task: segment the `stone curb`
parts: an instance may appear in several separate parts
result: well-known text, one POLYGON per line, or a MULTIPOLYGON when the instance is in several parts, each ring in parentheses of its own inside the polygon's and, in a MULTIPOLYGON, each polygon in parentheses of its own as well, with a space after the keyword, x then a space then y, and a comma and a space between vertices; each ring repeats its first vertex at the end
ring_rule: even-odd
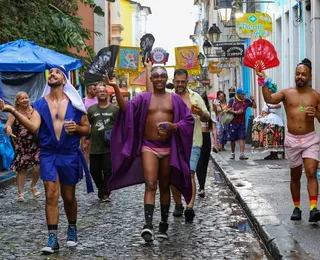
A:
MULTIPOLYGON (((6 189, 9 186, 15 183, 16 181, 16 173, 13 171, 7 171, 7 172, 0 176, 0 191, 2 191, 6 189)), ((27 177, 31 176, 31 169, 28 169, 26 173, 27 177)))
POLYGON ((1 176, 0 177, 0 191, 5 189, 12 184, 16 182, 16 176, 15 172, 11 171, 8 171, 8 172, 1 176))
POLYGON ((274 212, 272 206, 260 196, 258 192, 253 189, 251 183, 243 179, 245 173, 240 170, 236 170, 218 153, 211 153, 211 158, 214 164, 219 170, 229 187, 233 192, 249 219, 255 230, 262 240, 266 248, 274 259, 293 259, 306 260, 312 259, 296 240, 292 238, 289 233, 277 217, 277 212, 274 212))

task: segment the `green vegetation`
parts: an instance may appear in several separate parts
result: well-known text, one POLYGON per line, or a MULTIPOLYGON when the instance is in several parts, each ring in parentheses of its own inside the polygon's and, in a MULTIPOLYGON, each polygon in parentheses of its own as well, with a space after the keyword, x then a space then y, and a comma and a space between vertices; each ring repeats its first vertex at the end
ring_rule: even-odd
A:
MULTIPOLYGON (((86 64, 94 54, 93 48, 86 46, 85 41, 93 36, 90 30, 82 28, 81 17, 77 16, 78 5, 76 0, 27 0, 23 1, 11 0, 0 0, 1 11, 0 14, 0 44, 21 39, 32 41, 39 45, 71 56, 78 57, 78 56, 69 52, 70 48, 75 48, 78 52, 83 49, 87 53, 89 58, 80 57, 86 64)), ((94 0, 79 0, 91 7, 97 15, 104 16, 102 8, 94 3, 94 0)), ((92 33, 100 34, 97 31, 92 33)))

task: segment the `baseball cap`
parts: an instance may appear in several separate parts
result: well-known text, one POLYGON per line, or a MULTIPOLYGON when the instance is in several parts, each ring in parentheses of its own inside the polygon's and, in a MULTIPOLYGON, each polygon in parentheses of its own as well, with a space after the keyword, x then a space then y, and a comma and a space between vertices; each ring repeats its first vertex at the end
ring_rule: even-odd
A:
POLYGON ((236 91, 236 94, 245 94, 245 92, 242 88, 238 88, 236 91))

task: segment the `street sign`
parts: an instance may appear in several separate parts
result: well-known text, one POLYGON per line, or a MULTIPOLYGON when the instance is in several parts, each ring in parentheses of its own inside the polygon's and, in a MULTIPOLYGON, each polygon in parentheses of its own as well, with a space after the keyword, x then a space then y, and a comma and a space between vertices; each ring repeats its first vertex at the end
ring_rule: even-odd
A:
POLYGON ((222 47, 225 53, 225 57, 227 58, 238 57, 244 57, 244 45, 242 44, 240 45, 227 45, 222 47))
POLYGON ((239 37, 243 38, 247 38, 266 37, 272 34, 272 20, 270 16, 268 14, 264 13, 245 13, 242 17, 236 18, 236 31, 239 37))
POLYGON ((167 60, 168 62, 169 53, 166 52, 163 48, 159 47, 155 48, 151 51, 151 62, 157 64, 166 64, 167 60))

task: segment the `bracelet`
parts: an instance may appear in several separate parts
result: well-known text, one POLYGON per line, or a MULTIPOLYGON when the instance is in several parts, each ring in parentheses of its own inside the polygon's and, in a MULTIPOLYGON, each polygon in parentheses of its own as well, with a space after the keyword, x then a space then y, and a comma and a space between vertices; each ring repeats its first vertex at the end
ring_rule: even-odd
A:
POLYGON ((270 78, 263 78, 259 77, 258 80, 258 85, 261 86, 267 86, 272 83, 272 79, 270 78))
POLYGON ((12 113, 14 115, 15 115, 16 109, 14 109, 12 113))
POLYGON ((274 83, 272 83, 272 79, 270 78, 263 78, 259 77, 258 80, 258 85, 264 87, 268 87, 273 93, 277 92, 277 85, 274 83))

